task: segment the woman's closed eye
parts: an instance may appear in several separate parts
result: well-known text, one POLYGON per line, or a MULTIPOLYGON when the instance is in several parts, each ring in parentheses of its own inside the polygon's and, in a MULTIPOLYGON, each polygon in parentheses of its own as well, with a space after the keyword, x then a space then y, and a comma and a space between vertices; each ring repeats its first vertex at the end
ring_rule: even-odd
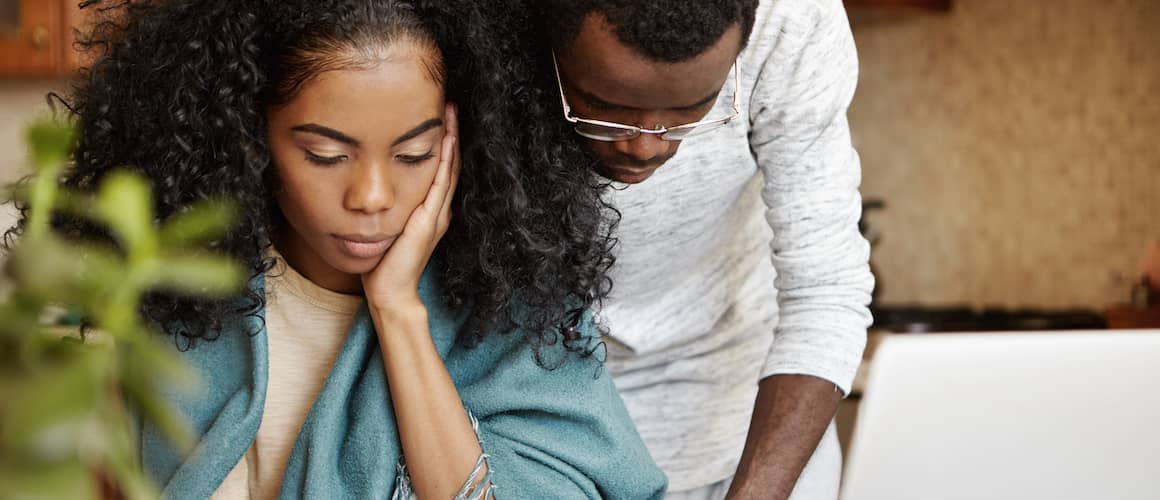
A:
POLYGON ((400 162, 407 164, 420 164, 434 158, 433 149, 421 154, 400 154, 395 157, 400 162))
POLYGON ((308 149, 304 149, 306 160, 314 164, 327 166, 336 164, 346 160, 348 156, 342 154, 330 156, 320 155, 308 149))

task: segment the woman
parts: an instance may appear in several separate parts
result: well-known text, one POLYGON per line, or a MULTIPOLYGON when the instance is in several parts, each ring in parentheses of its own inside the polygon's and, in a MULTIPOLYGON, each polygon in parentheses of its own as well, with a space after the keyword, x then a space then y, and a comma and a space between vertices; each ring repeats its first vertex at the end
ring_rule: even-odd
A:
MULTIPOLYGON (((556 139, 569 131, 546 127, 545 82, 531 81, 533 58, 514 36, 493 35, 513 19, 486 19, 479 2, 377 0, 161 0, 130 3, 95 31, 89 45, 103 51, 73 96, 82 134, 65 184, 88 191, 111 169, 129 164, 151 179, 163 219, 197 200, 228 195, 242 207, 239 227, 211 245, 244 261, 254 273, 247 292, 234 300, 210 302, 162 293, 148 298, 142 311, 171 334, 208 387, 201 395, 172 397, 199 439, 192 456, 181 456, 149 425, 142 430, 143 465, 169 498, 406 498, 413 493, 422 498, 655 498, 663 494, 664 478, 652 463, 597 356, 598 332, 586 310, 607 293, 606 276, 612 245, 599 196, 579 151, 556 139)), ((67 220, 60 226, 77 237, 100 235, 92 228, 67 220)))

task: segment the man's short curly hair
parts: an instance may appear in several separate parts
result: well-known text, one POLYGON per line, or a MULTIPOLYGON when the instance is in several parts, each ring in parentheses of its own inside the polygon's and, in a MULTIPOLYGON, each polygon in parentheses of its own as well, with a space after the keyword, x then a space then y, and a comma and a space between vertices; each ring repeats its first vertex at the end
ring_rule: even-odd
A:
MULTIPOLYGON (((62 179, 64 186, 90 193, 108 173, 127 164, 151 180, 158 219, 168 219, 199 199, 232 198, 241 210, 239 224, 211 247, 243 262, 254 276, 267 272, 274 264, 267 256, 272 232, 283 223, 273 195, 277 182, 266 137, 266 110, 288 99, 318 73, 361 65, 359 51, 401 38, 430 45, 436 56, 427 61, 433 79, 445 83, 448 99, 458 104, 463 168, 453 203, 453 219, 432 260, 449 304, 469 314, 462 338, 468 343, 521 326, 538 355, 540 345, 560 343, 576 352, 593 349, 578 327, 585 313, 609 293, 615 213, 600 197, 607 185, 590 174, 594 159, 570 138, 572 133, 553 106, 554 80, 538 68, 547 55, 527 9, 500 9, 503 0, 111 0, 95 4, 112 12, 81 41, 97 55, 68 98, 80 133, 73 164, 62 179)), ((201 300, 170 293, 150 294, 141 306, 143 315, 165 328, 182 348, 217 337, 230 318, 261 313, 265 298, 252 289, 239 300, 201 300)), ((80 220, 61 216, 56 228, 72 238, 109 240, 107 233, 80 220)), ((5 236, 6 247, 23 232, 24 219, 5 236)))
POLYGON ((579 36, 583 23, 590 15, 602 14, 611 26, 620 41, 651 59, 671 63, 681 62, 702 53, 713 45, 734 25, 740 25, 743 47, 753 27, 758 0, 534 0, 538 13, 545 24, 544 28, 556 49, 567 49, 579 36))

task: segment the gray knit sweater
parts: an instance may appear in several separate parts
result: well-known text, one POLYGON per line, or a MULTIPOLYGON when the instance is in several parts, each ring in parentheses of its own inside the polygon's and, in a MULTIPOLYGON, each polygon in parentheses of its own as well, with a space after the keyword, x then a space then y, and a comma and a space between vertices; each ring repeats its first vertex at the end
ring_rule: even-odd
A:
POLYGON ((808 374, 830 380, 847 393, 860 361, 870 317, 867 306, 874 281, 868 269, 869 246, 858 232, 860 168, 845 115, 857 81, 856 52, 841 0, 761 0, 752 37, 739 58, 740 90, 729 80, 710 115, 729 113, 733 91, 740 91, 741 117, 722 130, 685 141, 676 156, 644 183, 611 192, 608 199, 622 212, 613 294, 600 313, 611 334, 608 365, 650 451, 669 477, 674 492, 710 484, 732 475, 741 454, 759 380, 775 374, 808 374))

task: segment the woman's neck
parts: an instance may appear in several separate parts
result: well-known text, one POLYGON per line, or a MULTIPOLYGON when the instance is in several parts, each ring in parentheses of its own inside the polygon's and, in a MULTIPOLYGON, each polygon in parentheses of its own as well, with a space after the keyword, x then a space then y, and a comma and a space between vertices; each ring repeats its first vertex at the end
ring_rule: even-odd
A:
POLYGON ((361 276, 343 273, 335 269, 328 264, 310 248, 308 244, 293 231, 277 230, 273 232, 273 245, 286 261, 288 265, 300 274, 312 282, 321 287, 334 292, 352 295, 363 295, 361 276))

